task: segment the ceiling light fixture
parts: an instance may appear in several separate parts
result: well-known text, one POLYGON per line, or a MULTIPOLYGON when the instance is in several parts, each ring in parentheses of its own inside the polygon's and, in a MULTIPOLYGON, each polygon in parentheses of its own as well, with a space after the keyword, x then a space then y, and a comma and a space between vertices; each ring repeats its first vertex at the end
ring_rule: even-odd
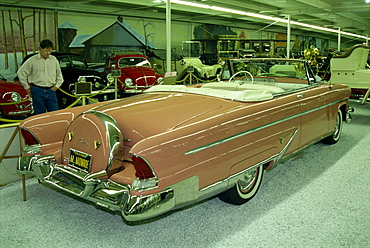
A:
MULTIPOLYGON (((219 11, 229 13, 241 15, 258 18, 262 19, 275 21, 277 22, 288 23, 289 21, 289 20, 281 18, 273 17, 254 13, 235 10, 226 8, 208 5, 204 4, 189 2, 181 0, 171 0, 171 3, 201 8, 219 11)), ((359 38, 368 40, 370 38, 369 37, 362 35, 355 34, 347 32, 344 32, 337 29, 333 29, 314 25, 306 24, 301 22, 295 21, 290 21, 290 25, 291 24, 300 26, 313 29, 340 34, 359 38)), ((366 0, 367 2, 370 1, 370 0, 366 0)))

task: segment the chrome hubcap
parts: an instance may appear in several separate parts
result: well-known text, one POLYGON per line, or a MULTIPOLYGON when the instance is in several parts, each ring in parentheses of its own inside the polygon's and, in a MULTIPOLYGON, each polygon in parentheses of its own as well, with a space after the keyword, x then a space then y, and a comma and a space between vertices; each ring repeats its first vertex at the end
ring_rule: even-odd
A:
POLYGON ((336 119, 336 124, 335 128, 334 137, 336 138, 338 137, 340 133, 341 123, 340 116, 338 115, 336 119))
POLYGON ((255 180, 257 173, 257 169, 253 169, 245 172, 243 180, 240 180, 239 182, 240 190, 243 191, 247 191, 253 184, 255 180))

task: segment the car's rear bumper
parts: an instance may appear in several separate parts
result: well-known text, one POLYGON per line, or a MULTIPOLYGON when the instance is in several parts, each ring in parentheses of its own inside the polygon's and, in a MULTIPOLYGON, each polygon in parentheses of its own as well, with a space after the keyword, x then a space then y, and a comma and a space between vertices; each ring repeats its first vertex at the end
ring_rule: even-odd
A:
POLYGON ((165 189, 160 192, 151 194, 132 195, 130 185, 121 184, 108 179, 106 171, 90 173, 80 171, 65 165, 57 164, 53 155, 42 156, 37 155, 33 156, 20 156, 17 172, 23 174, 33 175, 42 183, 69 193, 92 202, 99 206, 115 211, 119 211, 125 220, 130 221, 138 221, 148 219, 162 214, 175 208, 175 203, 174 190, 170 188, 165 189))

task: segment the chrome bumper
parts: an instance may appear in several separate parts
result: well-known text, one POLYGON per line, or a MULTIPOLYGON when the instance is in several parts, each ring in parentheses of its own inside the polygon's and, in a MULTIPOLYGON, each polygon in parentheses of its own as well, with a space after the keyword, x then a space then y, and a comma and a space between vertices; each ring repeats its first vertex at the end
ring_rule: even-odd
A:
POLYGON ((67 192, 92 202, 99 206, 115 211, 119 211, 125 220, 130 221, 138 221, 148 219, 162 214, 175 208, 175 204, 174 189, 168 188, 158 193, 143 195, 131 195, 130 185, 121 184, 108 179, 106 171, 102 171, 90 173, 80 171, 64 165, 57 164, 53 155, 40 156, 40 155, 33 156, 20 156, 17 171, 20 174, 34 175, 42 183, 67 192))
POLYGON ((354 112, 354 108, 349 106, 347 109, 346 113, 346 117, 345 121, 348 123, 349 123, 351 122, 352 118, 351 114, 354 112))

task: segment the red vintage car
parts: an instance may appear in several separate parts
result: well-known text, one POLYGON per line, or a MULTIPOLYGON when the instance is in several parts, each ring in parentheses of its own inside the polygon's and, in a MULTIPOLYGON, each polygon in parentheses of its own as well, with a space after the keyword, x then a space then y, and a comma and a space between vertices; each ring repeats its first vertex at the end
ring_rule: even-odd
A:
POLYGON ((0 73, 0 118, 5 119, 26 115, 30 115, 33 111, 32 104, 27 93, 23 87, 19 82, 15 81, 7 81, 0 73))
POLYGON ((242 204, 254 197, 260 185, 265 170, 269 170, 283 160, 287 159, 308 146, 320 141, 330 144, 337 143, 341 136, 343 121, 350 120, 350 108, 347 103, 351 92, 348 86, 341 84, 324 84, 317 82, 313 73, 306 61, 281 59, 238 59, 226 61, 222 72, 223 81, 187 86, 181 85, 160 85, 151 87, 143 93, 131 97, 42 114, 25 120, 19 125, 26 144, 19 161, 18 173, 34 175, 42 183, 122 214, 124 220, 137 221, 148 219, 216 195, 226 202, 234 204, 242 204))
POLYGON ((144 90, 154 85, 160 84, 163 80, 163 76, 155 72, 152 67, 147 57, 143 55, 139 54, 118 54, 116 55, 112 55, 107 58, 104 70, 101 74, 105 76, 112 73, 112 71, 116 71, 119 70, 120 74, 118 77, 118 85, 121 93, 140 93, 144 90))

